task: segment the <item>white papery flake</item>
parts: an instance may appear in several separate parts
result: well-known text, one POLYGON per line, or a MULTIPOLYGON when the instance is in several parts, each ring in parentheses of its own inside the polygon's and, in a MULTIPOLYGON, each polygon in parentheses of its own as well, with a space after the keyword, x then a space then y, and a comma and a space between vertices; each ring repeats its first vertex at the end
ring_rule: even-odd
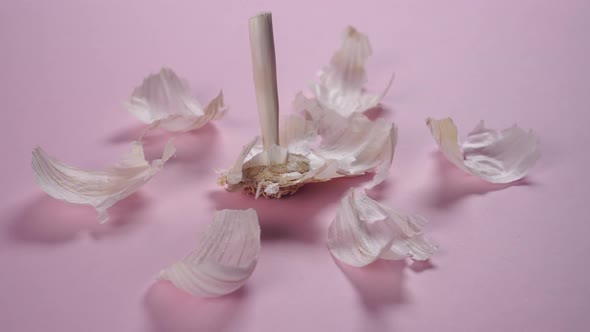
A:
POLYGON ((531 130, 527 132, 516 125, 500 131, 485 128, 483 120, 478 124, 475 129, 470 132, 462 143, 459 142, 459 136, 457 128, 451 118, 437 120, 429 118, 427 123, 432 135, 445 157, 459 168, 484 180, 493 183, 509 183, 523 178, 539 159, 541 155, 538 138, 531 130))
POLYGON ((231 293, 243 286, 254 271, 260 250, 260 229, 257 215, 255 210, 224 210, 215 212, 214 221, 200 237, 196 249, 180 261, 160 272, 159 278, 170 281, 177 287, 193 295, 203 297, 216 297, 231 293))
POLYGON ((161 169, 164 163, 176 152, 171 139, 165 147, 162 158, 154 160, 149 164, 145 158, 142 143, 137 141, 132 143, 132 149, 121 158, 120 162, 113 167, 102 170, 85 170, 67 165, 50 156, 42 149, 38 147, 33 150, 32 165, 37 181, 42 190, 53 197, 70 203, 90 205, 94 207, 98 213, 98 222, 103 223, 109 219, 107 209, 119 201, 134 193, 138 190, 161 169))
POLYGON ((159 73, 150 75, 144 79, 141 85, 135 88, 129 100, 124 104, 127 110, 143 122, 154 127, 158 127, 171 132, 184 132, 200 128, 210 121, 221 118, 226 112, 222 91, 204 108, 193 96, 189 85, 187 81, 179 77, 170 68, 163 68, 159 73))
POLYGON ((352 188, 341 202, 336 216, 329 227, 328 236, 328 247, 335 258, 347 264, 359 267, 367 265, 378 259, 398 260, 408 258, 416 260, 426 260, 436 251, 436 247, 423 235, 422 229, 426 223, 425 219, 417 215, 409 215, 383 206, 370 198, 363 192, 357 192, 352 188))
POLYGON ((362 113, 379 105, 381 100, 387 92, 391 85, 393 80, 393 74, 385 90, 379 94, 366 93, 364 89, 367 79, 365 68, 366 61, 372 52, 368 37, 366 35, 359 32, 353 27, 349 26, 345 32, 343 41, 341 47, 333 56, 329 65, 319 72, 318 77, 318 82, 313 84, 311 88, 315 96, 322 108, 333 110, 339 114, 346 117, 358 112, 362 113))

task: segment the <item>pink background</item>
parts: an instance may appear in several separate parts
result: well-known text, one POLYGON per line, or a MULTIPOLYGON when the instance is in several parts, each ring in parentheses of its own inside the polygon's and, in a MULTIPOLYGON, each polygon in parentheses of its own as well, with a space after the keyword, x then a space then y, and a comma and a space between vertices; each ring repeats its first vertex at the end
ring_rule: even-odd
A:
MULTIPOLYGON (((71 331, 587 331, 590 327, 590 268, 588 161, 590 85, 590 1, 293 1, 282 3, 267 1, 46 1, 4 0, 0 2, 0 66, 1 136, 0 331, 71 331), (213 168, 230 166, 243 143, 258 134, 247 27, 247 18, 261 10, 273 10, 282 112, 288 114, 293 96, 309 82, 337 48, 345 25, 352 24, 369 35, 375 51, 368 64, 370 87, 381 88, 394 70, 398 77, 384 101, 392 109, 384 115, 397 123, 401 134, 389 181, 371 194, 385 204, 421 214, 431 220, 426 232, 442 248, 429 263, 379 262, 361 270, 336 264, 326 248, 326 231, 341 195, 349 188, 371 178, 348 179, 308 186, 291 199, 267 201, 226 193, 216 186, 213 168), (114 221, 98 226, 91 208, 72 206, 49 198, 36 187, 30 166, 31 149, 38 144, 64 161, 83 167, 101 167, 115 162, 144 128, 120 106, 142 77, 168 65, 190 81, 196 96, 205 103, 222 88, 231 109, 226 118, 199 131, 177 137, 178 155, 143 190, 113 208, 114 221), (211 300, 192 298, 167 283, 151 279, 159 270, 193 249, 197 235, 211 220, 214 209, 256 207, 263 229, 262 251, 258 267, 244 289, 228 297, 211 300), (542 140, 543 158, 524 181, 512 186, 493 186, 462 174, 439 157, 424 121, 427 116, 440 117, 452 116, 464 134, 483 118, 491 127, 502 128, 516 123, 535 130, 542 140)), ((157 157, 169 135, 158 133, 146 140, 148 157, 157 157)))

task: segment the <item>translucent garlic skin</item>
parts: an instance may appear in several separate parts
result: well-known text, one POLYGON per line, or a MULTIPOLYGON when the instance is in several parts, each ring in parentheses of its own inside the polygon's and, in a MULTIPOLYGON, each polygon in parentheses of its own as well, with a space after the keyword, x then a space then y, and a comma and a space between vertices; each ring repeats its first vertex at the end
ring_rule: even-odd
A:
POLYGON ((364 87, 367 82, 367 76, 365 68, 366 61, 373 52, 368 37, 351 26, 345 29, 341 46, 334 54, 329 64, 318 73, 318 82, 311 85, 313 95, 323 109, 330 109, 347 118, 356 113, 362 113, 372 108, 377 107, 391 86, 394 76, 392 75, 389 82, 382 92, 378 94, 367 93, 364 87))
POLYGON ((141 121, 152 126, 149 128, 157 127, 172 132, 185 132, 201 128, 210 121, 220 119, 226 113, 227 109, 224 103, 222 91, 203 108, 199 102, 192 94, 191 89, 187 81, 181 78, 170 68, 162 68, 159 73, 149 75, 143 80, 142 84, 135 88, 131 96, 124 104, 127 110, 141 121))
POLYGON ((252 209, 246 210, 226 210, 216 211, 213 221, 205 232, 199 238, 196 249, 183 259, 173 264, 160 272, 158 279, 169 280, 177 287, 195 296, 204 297, 216 297, 232 293, 244 285, 255 269, 260 251, 260 228, 256 211, 252 209))
POLYGON ((117 164, 112 167, 101 170, 86 170, 68 165, 47 154, 44 150, 39 147, 33 149, 32 166, 38 185, 49 195, 60 200, 75 204, 80 204, 93 206, 97 210, 99 223, 106 223, 109 219, 108 210, 112 205, 136 192, 156 174, 160 171, 166 162, 173 156, 176 151, 171 139, 167 144, 163 152, 162 158, 153 160, 150 164, 145 158, 142 142, 137 141, 132 143, 131 149, 123 156, 117 164))
POLYGON ((345 118, 333 112, 321 110, 315 112, 307 112, 307 118, 295 115, 290 116, 286 121, 281 132, 281 146, 273 146, 269 151, 262 151, 261 144, 254 140, 244 147, 231 170, 223 171, 218 182, 229 191, 243 190, 258 197, 280 198, 294 193, 304 184, 314 182, 323 182, 335 178, 360 175, 374 171, 375 175, 372 181, 367 184, 367 188, 372 188, 386 179, 393 160, 397 138, 397 126, 384 120, 371 121, 361 113, 345 118))
POLYGON ((410 258, 416 260, 426 260, 438 249, 424 236, 423 229, 427 222, 422 216, 403 213, 394 209, 383 206, 366 195, 366 193, 352 189, 342 200, 336 216, 329 227, 328 236, 328 247, 334 257, 343 262, 352 266, 359 267, 365 266, 378 259, 399 260, 410 258))
POLYGON ((490 183, 509 183, 523 178, 541 157, 540 145, 537 136, 531 131, 526 131, 515 125, 501 131, 485 128, 483 120, 468 134, 464 141, 460 143, 458 130, 451 118, 447 118, 438 120, 429 118, 425 121, 430 130, 432 135, 444 156, 457 167, 490 183))

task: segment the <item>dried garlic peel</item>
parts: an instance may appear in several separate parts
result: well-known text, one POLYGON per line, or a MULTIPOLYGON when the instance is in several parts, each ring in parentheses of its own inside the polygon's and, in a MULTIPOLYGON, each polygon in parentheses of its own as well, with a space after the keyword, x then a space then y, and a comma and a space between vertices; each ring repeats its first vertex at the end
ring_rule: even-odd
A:
POLYGON ((222 91, 204 108, 193 96, 187 81, 178 77, 170 68, 163 68, 159 73, 150 75, 144 79, 141 85, 135 88, 129 100, 124 104, 128 111, 144 123, 173 132, 185 132, 200 128, 210 121, 221 118, 226 112, 222 91))
POLYGON ((76 204, 84 204, 93 206, 98 211, 98 222, 103 223, 109 219, 107 209, 116 203, 137 191, 162 168, 165 162, 176 152, 171 139, 165 147, 162 158, 154 160, 149 164, 145 158, 142 143, 137 141, 132 143, 132 148, 115 166, 104 170, 85 170, 67 165, 48 155, 45 151, 38 147, 33 150, 32 165, 38 185, 48 194, 57 199, 76 204))
POLYGON ((187 256, 161 272, 158 278, 171 281, 175 286, 195 296, 208 297, 216 297, 231 293, 243 286, 254 271, 260 250, 260 229, 257 215, 254 209, 246 210, 227 210, 217 211, 211 225, 200 237, 197 248, 187 256))
POLYGON ((311 89, 321 108, 332 110, 345 117, 347 117, 355 113, 361 113, 377 106, 389 89, 393 81, 393 74, 388 84, 382 93, 378 94, 374 94, 366 93, 364 89, 367 79, 365 68, 366 61, 372 52, 370 43, 367 35, 358 32, 354 27, 350 26, 345 30, 343 41, 341 47, 333 56, 329 65, 327 66, 318 73, 319 82, 312 84, 311 89))
POLYGON ((484 180, 493 183, 509 183, 523 178, 539 159, 541 154, 537 136, 531 131, 526 132, 516 125, 500 131, 485 128, 483 121, 478 124, 475 129, 470 132, 463 143, 459 142, 458 130, 451 118, 437 120, 429 118, 426 122, 434 138, 445 157, 459 168, 484 180))
POLYGON ((398 260, 408 258, 416 260, 426 260, 436 251, 436 247, 423 235, 422 229, 426 223, 425 219, 416 215, 408 215, 383 206, 370 198, 364 192, 360 193, 352 188, 342 200, 336 216, 329 227, 328 236, 328 247, 335 258, 347 264, 358 267, 367 265, 378 259, 398 260))
POLYGON ((259 115, 263 137, 263 144, 253 141, 245 146, 232 168, 222 172, 218 182, 230 191, 243 190, 256 196, 279 198, 294 193, 305 183, 326 181, 337 177, 361 175, 374 170, 376 175, 367 187, 372 188, 385 179, 391 165, 397 140, 397 127, 381 119, 374 121, 359 113, 377 104, 381 98, 365 95, 362 89, 366 79, 364 64, 371 50, 367 37, 352 28, 348 29, 342 48, 336 54, 320 78, 318 89, 331 89, 327 94, 337 96, 333 103, 319 95, 314 99, 307 98, 300 93, 296 96, 294 104, 296 111, 306 114, 306 118, 291 115, 285 123, 282 130, 278 131, 278 105, 274 45, 272 29, 272 19, 270 13, 262 13, 249 20, 253 69, 259 115))
POLYGON ((256 196, 279 198, 293 193, 306 183, 327 181, 334 178, 361 175, 371 171, 376 173, 372 181, 366 187, 372 188, 382 182, 387 177, 392 162, 397 141, 397 127, 383 120, 371 121, 361 114, 356 114, 346 119, 333 112, 334 117, 318 119, 314 122, 295 115, 290 116, 284 124, 281 139, 281 146, 274 146, 270 154, 264 151, 253 154, 252 150, 260 151, 262 148, 256 139, 245 146, 232 168, 222 173, 218 182, 230 191, 243 190, 256 196), (322 138, 317 145, 317 138, 322 138))

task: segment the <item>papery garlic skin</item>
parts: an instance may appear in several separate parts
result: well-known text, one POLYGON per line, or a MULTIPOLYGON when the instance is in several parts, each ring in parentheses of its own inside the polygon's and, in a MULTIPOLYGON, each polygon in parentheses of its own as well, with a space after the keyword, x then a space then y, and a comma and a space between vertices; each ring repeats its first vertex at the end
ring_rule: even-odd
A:
MULTIPOLYGON (((366 188, 373 188, 385 180, 392 164, 398 137, 398 130, 396 125, 383 119, 372 121, 362 114, 354 114, 348 117, 344 117, 333 111, 322 108, 317 101, 298 94, 295 99, 294 105, 297 111, 303 112, 311 121, 310 127, 314 127, 321 140, 318 146, 310 148, 311 156, 305 155, 309 158, 314 159, 330 160, 339 164, 331 178, 342 176, 350 176, 361 175, 374 170, 376 175, 366 188)), ((302 133, 302 140, 310 133, 302 133)))
POLYGON ((329 65, 320 71, 318 75, 318 82, 313 84, 311 87, 315 97, 322 108, 333 110, 342 116, 347 117, 355 113, 361 113, 378 106, 380 102, 391 86, 394 77, 392 76, 387 86, 381 94, 372 94, 364 92, 364 86, 367 81, 367 77, 365 69, 365 64, 367 59, 372 53, 370 42, 367 36, 359 32, 354 27, 348 26, 344 34, 344 38, 341 47, 333 56, 329 65))
POLYGON ((385 207, 370 198, 365 193, 351 189, 342 200, 336 216, 328 229, 328 247, 333 256, 339 260, 351 266, 360 267, 367 265, 378 259, 398 260, 408 258, 416 260, 427 260, 438 249, 424 235, 422 229, 427 221, 423 217, 405 214, 390 208, 385 207))
POLYGON ((290 115, 278 134, 280 144, 276 143, 278 104, 276 84, 274 45, 272 38, 272 25, 269 13, 262 13, 250 19, 249 25, 256 92, 264 144, 247 144, 230 170, 222 171, 218 182, 229 191, 243 190, 256 196, 278 198, 295 193, 304 183, 321 182, 340 177, 361 175, 373 171, 377 174, 366 188, 372 188, 386 179, 391 166, 397 141, 397 126, 382 119, 372 121, 360 113, 378 105, 382 96, 367 95, 363 89, 366 79, 364 64, 371 51, 368 38, 349 26, 341 48, 334 56, 330 64, 320 75, 319 83, 313 86, 317 98, 307 98, 301 92, 296 96, 294 104, 296 111, 306 116, 290 115))
POLYGON ((523 178, 539 159, 541 155, 538 137, 531 131, 526 131, 515 125, 509 128, 499 131, 485 128, 483 120, 478 124, 475 129, 470 132, 462 143, 459 142, 459 136, 457 128, 451 118, 447 118, 439 120, 428 118, 427 123, 432 135, 444 156, 459 168, 484 180, 493 183, 509 183, 523 178))
POLYGON ((170 139, 165 148, 161 159, 153 160, 150 165, 145 158, 142 143, 137 141, 132 143, 132 149, 121 158, 120 162, 113 167, 102 170, 85 170, 67 165, 50 156, 42 149, 38 147, 33 150, 32 165, 38 185, 48 194, 53 197, 70 203, 90 205, 94 207, 98 214, 98 222, 103 223, 109 220, 109 216, 106 210, 119 201, 134 193, 138 190, 161 169, 166 162, 176 151, 170 139))
MULTIPOLYGON (((243 190, 256 196, 278 198, 294 193, 306 183, 327 181, 338 177, 355 176, 374 171, 376 176, 366 185, 368 189, 375 187, 387 178, 392 162, 397 142, 397 126, 382 119, 372 121, 362 114, 355 114, 350 117, 345 118, 334 112, 322 110, 315 112, 307 112, 309 119, 293 114, 285 121, 281 131, 281 146, 273 146, 267 151, 263 151, 260 143, 253 141, 244 147, 232 168, 227 171, 223 171, 219 181, 229 191, 243 190)), ((314 99, 309 102, 315 103, 314 99)))
POLYGON ((172 282, 175 286, 195 296, 204 297, 216 297, 232 293, 244 285, 255 269, 260 250, 260 228, 256 211, 252 209, 246 210, 224 210, 216 212, 213 221, 205 232, 200 236, 196 249, 183 259, 160 272, 158 278, 172 282))
POLYGON ((189 85, 187 81, 179 77, 170 68, 162 68, 158 74, 152 74, 145 78, 140 86, 136 87, 128 101, 123 104, 128 111, 144 123, 173 132, 185 132, 200 128, 212 120, 220 119, 225 113, 227 109, 224 104, 222 91, 204 108, 193 96, 189 85))

